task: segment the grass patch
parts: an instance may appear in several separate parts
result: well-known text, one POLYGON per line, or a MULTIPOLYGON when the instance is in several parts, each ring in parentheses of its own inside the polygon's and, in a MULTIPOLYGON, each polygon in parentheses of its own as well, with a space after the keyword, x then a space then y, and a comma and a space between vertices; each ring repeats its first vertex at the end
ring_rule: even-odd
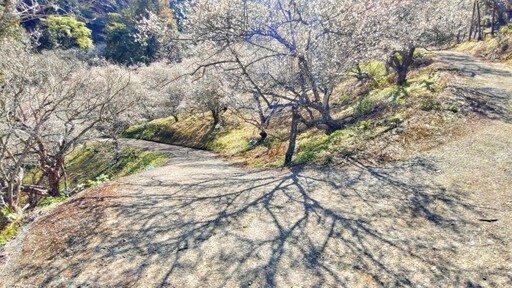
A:
POLYGON ((221 132, 213 139, 212 143, 208 145, 209 150, 226 155, 230 156, 239 154, 248 151, 253 147, 248 143, 253 137, 253 133, 252 129, 244 129, 236 128, 234 129, 225 130, 221 132))
POLYGON ((296 154, 293 160, 293 164, 296 165, 309 163, 328 164, 335 156, 346 155, 344 156, 350 155, 352 150, 347 141, 354 136, 355 132, 351 129, 346 129, 344 130, 340 130, 335 132, 330 135, 303 135, 301 140, 298 141, 297 150, 296 154))
POLYGON ((160 153, 156 153, 148 151, 144 151, 137 148, 130 147, 122 150, 120 160, 113 165, 108 168, 101 174, 108 175, 109 179, 113 179, 138 173, 144 171, 151 170, 166 163, 169 159, 167 155, 160 153))
POLYGON ((67 200, 69 198, 65 196, 60 196, 62 197, 47 197, 41 200, 38 204, 39 207, 43 207, 50 206, 61 203, 67 200))
POLYGON ((135 125, 129 128, 123 132, 123 137, 130 138, 149 140, 157 138, 161 138, 170 137, 166 133, 169 127, 176 123, 173 117, 169 117, 167 118, 157 119, 144 124, 139 125, 135 125))
POLYGON ((193 148, 203 149, 207 149, 214 138, 214 134, 218 132, 214 128, 212 124, 211 116, 203 114, 197 114, 177 122, 175 122, 173 117, 158 119, 149 122, 145 124, 132 126, 122 133, 122 136, 126 138, 131 138, 180 145, 193 148))
POLYGON ((144 150, 132 147, 126 147, 122 149, 117 160, 115 151, 110 143, 90 143, 73 151, 67 158, 66 166, 68 177, 68 186, 72 187, 82 185, 89 187, 117 178, 134 174, 160 166, 166 163, 169 159, 167 155, 144 150))
POLYGON ((23 220, 16 214, 11 212, 8 208, 4 208, 0 210, 0 247, 5 245, 9 240, 15 236, 19 227, 19 223, 23 220))
POLYGON ((11 239, 15 236, 18 230, 19 226, 19 221, 16 220, 8 224, 1 230, 0 231, 0 247, 3 246, 11 239))
POLYGON ((380 61, 373 61, 365 63, 360 65, 361 72, 369 78, 367 79, 371 82, 371 87, 375 89, 378 88, 382 88, 388 86, 394 82, 394 76, 392 73, 388 73, 385 62, 380 61))

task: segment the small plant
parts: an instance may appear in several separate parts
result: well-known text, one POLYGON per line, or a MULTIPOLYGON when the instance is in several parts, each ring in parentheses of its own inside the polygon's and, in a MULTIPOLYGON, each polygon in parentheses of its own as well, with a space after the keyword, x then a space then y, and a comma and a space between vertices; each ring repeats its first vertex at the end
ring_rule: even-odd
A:
POLYGON ((0 213, 4 215, 3 216, 7 217, 9 215, 14 212, 12 211, 7 207, 3 207, 5 208, 0 209, 0 213))
POLYGON ((362 115, 370 113, 375 107, 376 102, 372 99, 367 97, 362 99, 357 103, 356 110, 358 114, 362 115))
POLYGON ((361 131, 368 131, 372 129, 373 127, 373 123, 370 121, 361 121, 358 126, 357 129, 361 131))
POLYGON ((433 92, 434 92, 433 85, 436 83, 433 81, 431 81, 424 79, 420 81, 420 85, 426 88, 428 91, 433 92))
POLYGON ((108 175, 104 174, 101 174, 101 175, 97 177, 93 180, 89 180, 87 183, 87 187, 94 187, 100 185, 109 181, 110 180, 108 175))
POLYGON ((388 97, 391 101, 400 104, 404 104, 400 102, 403 100, 406 95, 407 97, 407 91, 405 86, 395 86, 389 89, 391 89, 389 92, 388 97))
POLYGON ((458 108, 457 104, 453 104, 449 106, 448 109, 450 111, 454 113, 458 113, 459 111, 459 106, 458 108))
POLYGON ((15 213, 5 206, 4 208, 0 209, 0 247, 6 244, 8 240, 15 236, 18 229, 18 224, 21 219, 20 215, 15 213))
POLYGON ((147 165, 144 169, 144 171, 150 171, 155 169, 156 168, 152 165, 147 165))
POLYGON ((508 25, 502 28, 501 29, 499 32, 500 35, 505 35, 509 34, 512 35, 512 24, 508 24, 508 25))
POLYGON ((433 57, 432 55, 419 50, 416 50, 414 53, 413 60, 414 58, 413 67, 422 67, 427 66, 432 63, 433 59, 433 57))
POLYGON ((426 111, 430 111, 434 110, 438 111, 441 110, 442 106, 440 102, 432 99, 423 99, 420 104, 420 109, 426 111))
POLYGON ((0 247, 5 245, 8 241, 16 235, 18 228, 18 221, 14 220, 16 221, 11 222, 0 231, 0 247))
POLYGON ((385 87, 392 83, 394 77, 392 73, 388 73, 385 63, 381 61, 373 61, 366 63, 358 65, 358 66, 353 73, 359 81, 365 80, 370 81, 372 87, 374 88, 385 87))
POLYGON ((387 121, 388 125, 392 126, 393 127, 398 127, 404 120, 403 116, 401 115, 395 115, 387 121))
POLYGON ((67 200, 69 198, 65 196, 60 196, 62 197, 46 197, 41 200, 38 204, 39 207, 52 206, 50 205, 61 203, 67 200))

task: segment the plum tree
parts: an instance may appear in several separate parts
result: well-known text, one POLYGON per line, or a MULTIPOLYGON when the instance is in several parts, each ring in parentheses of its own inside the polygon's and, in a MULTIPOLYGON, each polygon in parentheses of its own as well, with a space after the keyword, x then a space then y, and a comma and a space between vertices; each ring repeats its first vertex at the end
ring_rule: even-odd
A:
POLYGON ((136 103, 129 89, 130 85, 129 73, 126 69, 106 63, 92 67, 83 62, 51 52, 41 54, 31 53, 30 48, 11 40, 3 40, 0 44, 1 55, 7 55, 0 60, 0 194, 6 205, 14 210, 19 210, 18 203, 21 191, 42 194, 47 192, 50 196, 59 196, 62 180, 65 176, 64 163, 65 156, 79 143, 98 136, 119 123, 118 119, 136 103), (42 177, 33 185, 24 185, 23 180, 24 171, 29 167, 37 167, 42 177))
POLYGON ((296 126, 302 123, 311 127, 316 127, 330 134, 343 128, 354 119, 349 117, 338 119, 333 116, 330 102, 334 89, 357 63, 371 59, 390 59, 390 65, 397 71, 397 84, 404 84, 416 48, 441 45, 452 39, 459 29, 464 29, 469 22, 461 22, 462 16, 455 17, 452 9, 467 9, 466 0, 457 5, 445 5, 444 1, 426 1, 368 0, 364 1, 304 0, 281 1, 277 0, 249 1, 224 0, 213 3, 209 1, 193 1, 187 4, 188 13, 183 30, 196 46, 207 49, 197 49, 202 60, 196 72, 214 67, 235 81, 239 93, 254 95, 253 99, 261 119, 260 124, 261 128, 274 111, 291 111, 292 118, 301 121, 291 121, 292 125, 288 151, 285 163, 289 163, 294 152, 296 126))

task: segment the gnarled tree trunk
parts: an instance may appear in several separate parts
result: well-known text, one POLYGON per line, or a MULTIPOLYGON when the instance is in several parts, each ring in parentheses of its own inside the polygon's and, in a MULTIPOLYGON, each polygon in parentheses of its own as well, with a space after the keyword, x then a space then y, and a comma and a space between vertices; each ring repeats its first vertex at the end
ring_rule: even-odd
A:
POLYGON ((409 69, 412 64, 414 60, 414 53, 416 49, 415 47, 410 47, 409 49, 401 51, 395 51, 389 58, 387 65, 390 67, 396 72, 397 76, 396 84, 399 86, 404 86, 407 82, 407 77, 409 69))
POLYGON ((259 138, 258 143, 263 143, 266 139, 268 137, 268 133, 266 131, 262 130, 262 132, 261 130, 259 134, 260 136, 260 140, 259 138))
POLYGON ((48 173, 48 175, 49 195, 53 197, 59 197, 60 195, 60 178, 59 171, 53 170, 48 173))
POLYGON ((48 181, 49 192, 48 192, 50 196, 55 197, 59 197, 60 195, 60 188, 61 180, 64 175, 64 157, 58 156, 52 164, 54 164, 48 167, 47 168, 46 173, 48 181))
POLYGON ((23 210, 19 207, 18 203, 21 190, 24 173, 23 168, 16 173, 11 173, 8 177, 7 181, 2 181, 0 187, 4 188, 5 193, 6 195, 5 199, 5 203, 9 209, 15 213, 19 213, 23 210))
POLYGON ((295 152, 296 140, 298 132, 298 125, 300 122, 301 118, 297 107, 293 107, 292 110, 292 121, 291 125, 289 142, 287 151, 285 155, 285 159, 284 164, 286 166, 290 164, 291 164, 293 156, 295 152))

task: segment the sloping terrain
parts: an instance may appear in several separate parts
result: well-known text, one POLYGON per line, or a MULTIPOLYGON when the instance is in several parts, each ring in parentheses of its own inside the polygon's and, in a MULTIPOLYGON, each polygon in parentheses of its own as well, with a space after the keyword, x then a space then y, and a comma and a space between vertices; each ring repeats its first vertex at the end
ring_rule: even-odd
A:
POLYGON ((461 102, 478 115, 468 125, 470 132, 444 145, 406 160, 378 167, 370 167, 351 159, 350 165, 338 168, 297 168, 265 171, 236 167, 208 152, 136 140, 127 140, 132 145, 169 154, 172 159, 166 166, 122 179, 79 195, 50 214, 37 220, 9 244, 0 279, 5 286, 112 287, 315 287, 327 286, 348 287, 399 286, 434 287, 511 287, 512 280, 512 73, 501 65, 487 64, 458 53, 438 53, 438 59, 446 64, 446 68, 458 71, 460 76, 451 88, 461 102))
MULTIPOLYGON (((428 150, 439 145, 459 133, 457 122, 465 120, 465 115, 459 112, 460 105, 454 101, 452 94, 446 92, 447 85, 453 78, 453 71, 444 69, 438 62, 433 61, 433 54, 422 50, 416 52, 407 85, 397 87, 394 73, 386 68, 386 63, 379 61, 371 61, 360 65, 359 79, 354 76, 358 73, 353 71, 338 84, 332 95, 332 117, 336 119, 349 119, 341 129, 329 135, 314 125, 299 124, 295 155, 292 160, 292 165, 313 164, 335 164, 347 157, 356 158, 366 163, 379 163, 407 159, 418 151, 428 150)), ((256 126, 256 112, 238 107, 233 107, 222 113, 220 124, 213 127, 213 119, 209 112, 199 110, 191 114, 185 113, 181 114, 178 121, 172 116, 134 125, 124 131, 123 137, 209 150, 230 160, 229 161, 256 168, 284 167, 284 155, 288 147, 292 115, 290 109, 277 112, 270 118, 266 131, 268 137, 261 141, 260 131, 256 126)), ((315 113, 302 110, 304 118, 315 117, 315 113)))

